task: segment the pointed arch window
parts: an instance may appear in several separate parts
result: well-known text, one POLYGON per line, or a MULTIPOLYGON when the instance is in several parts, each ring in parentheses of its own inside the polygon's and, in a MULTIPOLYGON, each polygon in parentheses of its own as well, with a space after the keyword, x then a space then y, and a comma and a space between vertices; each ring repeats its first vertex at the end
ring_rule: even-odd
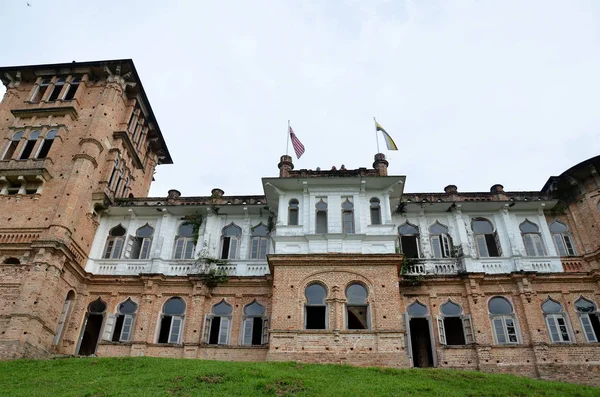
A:
POLYGON ((554 220, 549 226, 552 237, 557 250, 560 256, 573 256, 577 255, 573 241, 567 226, 563 223, 558 220, 554 220))
POLYGON ((177 235, 175 239, 174 254, 174 259, 193 259, 195 247, 194 242, 194 230, 193 225, 188 223, 183 223, 178 229, 177 235))
POLYGON ((218 345, 225 345, 229 344, 232 313, 233 310, 231 305, 224 300, 212 307, 212 314, 205 316, 203 335, 203 342, 209 344, 218 345))
POLYGON ((107 317, 107 321, 104 330, 103 339, 108 341, 117 342, 129 342, 132 336, 135 317, 139 305, 129 298, 127 300, 119 304, 116 314, 111 314, 107 317))
POLYGON ((346 234, 351 234, 355 233, 354 210, 354 205, 350 198, 346 198, 342 205, 342 228, 343 228, 342 232, 346 234))
POLYGON ((448 231, 448 228, 438 222, 429 227, 430 241, 432 248, 434 258, 447 258, 452 256, 452 241, 448 231))
POLYGON ((437 316, 438 332, 440 344, 454 346, 474 343, 474 334, 472 324, 471 316, 463 314, 462 306, 449 300, 440 306, 441 316, 437 316))
POLYGON ((328 317, 327 304, 325 300, 327 295, 327 291, 323 285, 317 283, 313 283, 306 287, 305 292, 306 301, 305 306, 305 329, 310 330, 323 330, 327 329, 328 317))
POLYGON ((380 200, 375 197, 370 199, 370 212, 371 224, 374 225, 381 225, 382 223, 381 210, 380 200))
POLYGON ((69 315, 75 297, 75 293, 71 289, 68 293, 64 303, 63 308, 59 317, 57 328, 53 341, 53 345, 58 345, 62 337, 65 325, 67 323, 67 319, 69 315))
POLYGON ((418 227, 407 222, 399 227, 398 231, 400 236, 400 252, 407 258, 420 258, 419 231, 418 227))
POLYGON ((58 132, 57 130, 51 130, 46 133, 46 134, 35 157, 39 159, 43 159, 47 157, 58 132))
POLYGON ((131 239, 132 244, 131 251, 131 259, 148 259, 150 255, 150 250, 152 242, 154 230, 148 223, 136 230, 136 236, 131 239))
POLYGON ((29 137, 18 158, 22 160, 29 159, 32 153, 36 143, 40 135, 40 131, 35 130, 37 131, 32 131, 29 135, 29 137))
POLYGON ((357 283, 353 283, 346 288, 346 321, 347 329, 352 330, 366 330, 370 329, 370 314, 367 289, 361 284, 357 283))
POLYGON ((575 307, 577 311, 587 342, 596 342, 600 341, 600 314, 595 303, 581 296, 575 303, 575 307))
POLYGON ((497 344, 519 344, 519 332, 513 307, 509 301, 503 297, 497 296, 490 299, 488 303, 488 307, 493 327, 494 337, 497 344))
POLYGON ((13 156, 17 148, 20 141, 23 137, 25 132, 21 131, 17 131, 13 136, 9 144, 5 150, 4 154, 2 158, 4 160, 10 160, 13 156))
POLYGON ((254 227, 252 231, 251 238, 251 246, 250 259, 265 259, 268 252, 269 244, 269 233, 268 229, 264 224, 260 223, 260 224, 254 227))
POLYGON ((241 239, 242 229, 238 226, 233 223, 223 228, 222 232, 221 243, 221 259, 239 259, 239 247, 241 239))
POLYGON ((492 223, 487 218, 474 218, 471 225, 474 233, 475 241, 479 257, 497 257, 502 256, 502 252, 499 237, 497 231, 495 231, 492 223))
POLYGON ((543 303, 541 307, 544 314, 549 336, 552 343, 570 343, 572 339, 568 324, 566 315, 563 310, 562 305, 558 302, 548 297, 543 303))
POLYGON ((296 199, 292 199, 289 201, 288 214, 288 225, 298 225, 299 223, 299 201, 296 199))
POLYGON ((328 219, 327 212, 328 206, 326 200, 322 198, 315 204, 316 212, 316 234, 326 234, 328 231, 328 219))
POLYGON ((122 225, 117 225, 109 231, 109 236, 106 243, 103 258, 106 259, 120 259, 122 251, 125 240, 126 229, 122 225))
POLYGON ((160 320, 160 326, 159 330, 158 343, 170 343, 177 344, 181 343, 181 337, 183 333, 184 319, 185 315, 186 305, 183 299, 179 297, 172 297, 166 301, 163 307, 160 320))
POLYGON ((242 332, 242 345, 260 345, 268 343, 268 318, 265 314, 265 308, 255 301, 250 304, 245 306, 244 309, 242 332))
POLYGON ((520 229, 527 256, 544 256, 546 255, 544 246, 541 237, 538 226, 534 223, 526 219, 523 223, 520 224, 520 229))

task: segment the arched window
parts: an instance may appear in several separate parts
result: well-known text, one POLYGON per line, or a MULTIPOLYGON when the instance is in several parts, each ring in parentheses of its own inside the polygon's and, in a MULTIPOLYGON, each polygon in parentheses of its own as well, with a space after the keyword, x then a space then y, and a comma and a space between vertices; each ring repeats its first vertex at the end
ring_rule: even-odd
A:
POLYGON ((354 206, 352 201, 350 201, 350 198, 346 198, 346 199, 342 204, 342 232, 346 234, 352 234, 355 232, 354 215, 354 211, 353 213, 354 206))
POLYGON ((327 309, 327 305, 325 301, 327 294, 325 287, 320 284, 315 283, 308 286, 305 290, 306 303, 305 306, 305 328, 307 329, 322 330, 327 329, 327 320, 328 316, 327 309))
POLYGON ((495 340, 497 344, 518 344, 519 342, 518 328, 516 322, 516 318, 511 303, 505 298, 497 296, 490 299, 488 303, 489 313, 490 313, 494 332, 495 340))
POLYGON ((43 98, 50 83, 50 79, 41 79, 39 84, 35 89, 32 95, 31 100, 32 103, 39 103, 43 98))
POLYGON ((119 163, 120 161, 118 156, 117 158, 115 158, 113 167, 108 183, 109 188, 112 188, 114 182, 116 178, 116 176, 119 171, 119 163))
POLYGON ((565 313, 563 311, 562 306, 559 302, 555 301, 548 297, 541 306, 545 318, 548 331, 550 338, 553 343, 568 343, 572 341, 565 313))
POLYGON ((41 159, 43 159, 47 157, 58 131, 56 130, 51 130, 46 133, 46 134, 36 156, 36 158, 41 159))
POLYGON ((406 337, 409 355, 412 359, 414 367, 430 367, 435 366, 433 352, 433 337, 430 326, 429 317, 429 312, 427 306, 417 300, 407 307, 407 311, 404 315, 406 330, 406 337))
POLYGON ((223 228, 222 232, 221 245, 221 259, 239 259, 239 247, 242 233, 242 229, 238 226, 233 223, 223 228))
POLYGON ((20 141, 23 137, 24 133, 23 131, 17 131, 13 136, 9 144, 5 150, 4 154, 2 158, 4 160, 10 160, 13 156, 17 148, 20 141))
POLYGON ((17 265, 21 264, 20 260, 18 258, 14 257, 7 257, 4 261, 3 263, 5 264, 12 265, 17 265))
POLYGON ((59 317, 57 328, 53 341, 53 345, 58 345, 62 337, 63 332, 65 324, 67 323, 67 319, 69 315, 69 312, 73 304, 73 301, 75 297, 75 293, 71 289, 67 295, 64 303, 63 308, 59 317))
POLYGON ((475 235, 475 241, 479 257, 498 257, 502 255, 501 247, 498 235, 490 221, 484 218, 474 218, 472 222, 472 229, 475 235))
POLYGON ((526 256, 545 256, 545 250, 542 242, 541 235, 539 231, 539 227, 534 223, 526 219, 520 226, 520 229, 526 252, 526 256))
POLYGON ((251 238, 251 248, 250 259, 266 259, 266 254, 268 253, 269 243, 269 232, 267 227, 261 223, 254 227, 252 231, 251 238))
POLYGON ((374 225, 379 225, 382 223, 381 212, 380 200, 377 198, 371 198, 370 201, 370 210, 371 224, 374 225))
POLYGON ((368 295, 367 289, 361 284, 357 283, 353 283, 346 288, 346 311, 347 329, 352 330, 365 330, 370 329, 370 321, 369 304, 367 299, 368 295))
POLYGON ((268 319, 265 315, 265 311, 264 307, 255 301, 244 307, 243 325, 242 334, 242 345, 259 345, 268 343, 268 319))
POLYGON ((572 239, 567 226, 563 223, 557 220, 555 220, 549 225, 550 231, 552 234, 553 240, 559 255, 562 256, 573 256, 577 255, 572 239))
POLYGON ((89 304, 87 312, 82 326, 78 345, 76 349, 77 354, 87 356, 95 353, 99 339, 100 339, 102 326, 105 312, 107 307, 106 303, 99 297, 99 298, 89 304))
POLYGON ((471 315, 463 315, 462 306, 449 300, 440 306, 441 315, 437 319, 440 343, 446 345, 462 345, 474 343, 474 334, 472 326, 471 315))
POLYGON ((186 305, 183 299, 179 297, 172 297, 165 302, 161 315, 160 322, 160 326, 158 339, 158 343, 171 343, 178 344, 181 342, 181 338, 184 322, 184 318, 186 307, 186 305))
POLYGON ((69 83, 68 82, 68 87, 65 91, 65 93, 62 99, 67 101, 73 99, 80 83, 80 78, 78 77, 73 77, 69 83))
POLYGON ((577 311, 587 342, 596 342, 600 341, 600 314, 597 310, 597 306, 591 301, 585 298, 581 297, 575 302, 575 307, 577 311))
POLYGON ((428 315, 428 311, 427 306, 421 303, 417 300, 410 305, 408 306, 407 311, 408 315, 412 317, 424 317, 428 315))
POLYGON ((418 227, 407 222, 399 227, 398 231, 400 236, 400 252, 407 258, 420 258, 419 239, 419 231, 418 227))
POLYGON ((452 256, 452 241, 448 231, 448 228, 438 222, 429 227, 430 238, 430 242, 432 247, 434 258, 447 258, 452 256))
POLYGON ((108 316, 104 331, 103 339, 108 341, 119 342, 129 342, 131 338, 132 334, 135 317, 138 307, 137 303, 129 298, 127 300, 119 304, 116 314, 112 314, 108 316))
POLYGON ((225 301, 223 299, 221 302, 213 306, 212 310, 212 314, 205 316, 205 321, 203 333, 203 342, 210 344, 215 344, 225 345, 229 344, 231 319, 232 315, 232 306, 225 301))
POLYGON ((194 230, 193 225, 188 223, 183 223, 178 229, 177 235, 175 239, 174 255, 174 259, 192 259, 194 255, 194 230))
POLYGON ((104 252, 103 258, 108 259, 119 259, 121 256, 123 245, 124 245, 126 230, 124 227, 119 224, 113 228, 109 232, 109 236, 107 240, 104 252))
POLYGON ((154 230, 148 223, 136 230, 136 237, 132 238, 131 259, 148 259, 150 255, 150 251, 154 230))
POLYGON ((29 135, 29 137, 26 143, 21 152, 19 159, 23 160, 25 159, 29 159, 37 141, 40 135, 40 131, 32 131, 29 135))
POLYGON ((120 169, 118 173, 118 177, 115 189, 114 190, 114 194, 117 195, 120 190, 122 186, 122 183, 124 179, 124 176, 125 172, 123 168, 121 169, 120 169))
POLYGON ((316 210, 316 234, 326 234, 328 231, 328 227, 327 210, 328 206, 326 201, 322 197, 315 206, 316 210))
POLYGON ((288 225, 298 225, 299 223, 299 201, 296 199, 292 199, 289 201, 288 216, 288 225))
POLYGON ((57 78, 54 84, 53 90, 52 91, 48 99, 49 102, 54 101, 56 101, 59 97, 61 91, 65 83, 65 78, 57 78))

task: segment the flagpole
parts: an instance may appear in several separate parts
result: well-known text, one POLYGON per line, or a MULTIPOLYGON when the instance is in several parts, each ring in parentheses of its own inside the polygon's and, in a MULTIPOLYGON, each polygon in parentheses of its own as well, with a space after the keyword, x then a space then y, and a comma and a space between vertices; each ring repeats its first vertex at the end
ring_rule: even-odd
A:
POLYGON ((377 145, 377 153, 380 153, 379 145, 378 140, 377 127, 377 123, 375 117, 373 117, 375 126, 376 139, 377 145))
POLYGON ((288 120, 288 128, 286 133, 287 137, 286 148, 286 157, 288 154, 289 145, 290 129, 290 120, 288 120))

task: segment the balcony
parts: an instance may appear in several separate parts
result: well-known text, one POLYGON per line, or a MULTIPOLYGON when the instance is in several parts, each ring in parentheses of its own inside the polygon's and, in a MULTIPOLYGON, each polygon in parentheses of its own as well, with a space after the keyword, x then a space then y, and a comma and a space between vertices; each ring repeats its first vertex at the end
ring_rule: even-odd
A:
POLYGON ((407 265, 403 274, 409 276, 434 275, 455 275, 464 270, 464 267, 461 260, 454 258, 437 259, 431 258, 429 259, 419 259, 417 262, 407 265))
POLYGON ((48 169, 52 167, 53 162, 50 158, 38 159, 31 158, 24 160, 13 159, 7 160, 0 160, 0 175, 5 176, 35 176, 40 175, 46 181, 52 178, 48 169))
POLYGON ((12 109, 11 112, 15 117, 22 118, 42 117, 55 116, 63 116, 68 115, 73 120, 78 120, 78 113, 76 109, 78 102, 76 99, 68 100, 59 100, 48 102, 43 101, 34 103, 28 101, 24 103, 25 107, 18 109, 12 109))
POLYGON ((565 272, 586 272, 590 271, 590 267, 588 263, 581 257, 562 257, 561 260, 563 268, 565 272))
MULTIPOLYGON (((207 272, 207 266, 197 262, 188 260, 165 260, 156 258, 149 260, 125 259, 100 259, 96 260, 90 259, 87 264, 86 270, 92 274, 105 275, 138 275, 144 273, 160 273, 169 276, 182 276, 207 272)), ((226 264, 213 266, 209 269, 217 269, 229 276, 262 276, 270 273, 266 260, 231 260, 226 264)))

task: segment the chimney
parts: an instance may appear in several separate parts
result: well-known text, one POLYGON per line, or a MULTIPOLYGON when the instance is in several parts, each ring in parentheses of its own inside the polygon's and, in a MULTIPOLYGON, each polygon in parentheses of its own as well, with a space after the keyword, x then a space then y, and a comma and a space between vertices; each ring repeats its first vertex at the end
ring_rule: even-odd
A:
POLYGON ((388 176, 387 169, 389 165, 388 161, 385 159, 385 155, 381 153, 379 153, 374 156, 374 160, 373 167, 377 172, 378 176, 388 176))
POLYGON ((453 194, 457 193, 457 186, 455 185, 449 185, 445 187, 444 190, 446 194, 453 194))
POLYGON ((288 155, 284 155, 280 157, 280 162, 278 165, 279 171, 280 169, 279 177, 281 178, 285 178, 289 177, 289 172, 294 169, 294 166, 292 162, 292 157, 288 155))
POLYGON ((215 188, 211 190, 211 196, 214 198, 220 198, 224 195, 224 191, 222 189, 218 188, 215 188))
POLYGON ((170 199, 176 199, 180 197, 181 195, 181 194, 178 190, 174 189, 172 189, 168 191, 168 195, 167 198, 170 199))
POLYGON ((503 186, 504 185, 499 184, 495 184, 490 188, 490 192, 495 194, 499 194, 504 193, 503 186))

